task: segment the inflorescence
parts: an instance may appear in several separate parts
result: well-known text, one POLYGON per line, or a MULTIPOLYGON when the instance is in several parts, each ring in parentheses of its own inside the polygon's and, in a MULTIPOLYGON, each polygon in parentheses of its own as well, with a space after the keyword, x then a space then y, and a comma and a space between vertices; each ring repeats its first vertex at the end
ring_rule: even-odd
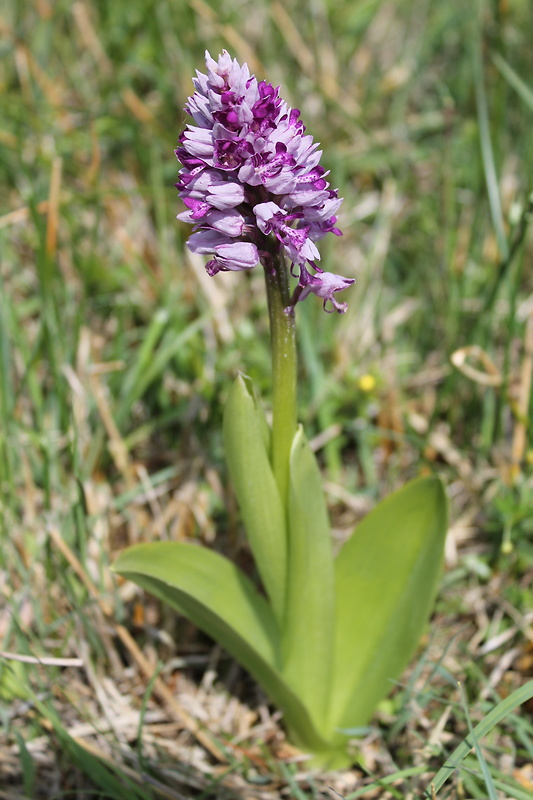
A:
POLYGON ((321 270, 317 265, 320 255, 315 242, 331 232, 338 236, 342 233, 336 226, 336 214, 342 201, 326 180, 327 173, 319 163, 322 153, 310 135, 306 135, 299 110, 289 108, 279 95, 279 89, 252 76, 246 63, 242 66, 225 51, 216 62, 206 51, 207 76, 199 72, 193 80, 195 91, 184 108, 195 121, 180 136, 180 145, 175 152, 182 165, 176 185, 187 209, 177 218, 196 226, 187 244, 192 252, 214 256, 205 266, 209 276, 224 271, 249 270, 261 261, 265 265, 269 263, 273 237, 281 245, 291 262, 291 273, 299 278, 291 302, 291 306, 312 292, 323 299, 325 310, 328 300, 339 313, 346 311, 346 304, 335 299, 334 294, 348 287, 354 280, 321 270))

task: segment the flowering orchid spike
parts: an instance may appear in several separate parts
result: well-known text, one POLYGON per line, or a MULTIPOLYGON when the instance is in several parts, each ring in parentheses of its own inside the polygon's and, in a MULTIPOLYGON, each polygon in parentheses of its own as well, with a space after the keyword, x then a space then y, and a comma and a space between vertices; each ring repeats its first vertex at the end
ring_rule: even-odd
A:
POLYGON ((212 256, 206 267, 210 276, 222 271, 237 271, 251 269, 261 260, 265 266, 274 242, 287 255, 299 279, 292 305, 312 292, 330 302, 337 311, 344 312, 346 305, 335 300, 333 294, 350 285, 354 280, 321 271, 316 265, 320 255, 315 243, 330 232, 338 236, 342 233, 336 226, 336 215, 342 201, 326 180, 327 173, 319 163, 322 154, 311 135, 306 135, 299 110, 289 108, 279 95, 279 89, 251 75, 247 64, 241 65, 224 50, 216 62, 206 51, 207 76, 199 72, 193 80, 195 91, 184 108, 194 120, 181 135, 176 155, 182 166, 176 186, 187 210, 178 215, 179 220, 195 225, 187 244, 191 251, 212 256))

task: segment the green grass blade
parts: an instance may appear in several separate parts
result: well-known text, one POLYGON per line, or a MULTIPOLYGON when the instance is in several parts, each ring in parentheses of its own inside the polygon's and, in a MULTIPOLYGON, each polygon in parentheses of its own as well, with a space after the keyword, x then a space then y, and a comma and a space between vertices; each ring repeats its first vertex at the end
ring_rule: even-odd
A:
MULTIPOLYGON (((479 741, 518 707, 533 697, 533 680, 516 690, 508 697, 496 706, 474 729, 474 736, 479 741)), ((425 796, 430 799, 432 784, 435 788, 435 792, 439 790, 475 746, 472 737, 467 737, 453 752, 425 790, 425 796)))
POLYGON ((125 406, 129 410, 132 404, 140 395, 144 386, 146 372, 151 368, 161 336, 168 323, 169 315, 168 310, 160 308, 155 312, 145 333, 144 338, 137 351, 133 365, 124 377, 121 386, 121 393, 125 406))
POLYGON ((126 378, 117 414, 117 421, 121 426, 131 412, 131 407, 157 378, 162 375, 165 369, 174 357, 182 350, 186 343, 198 333, 205 323, 204 315, 192 322, 177 334, 174 330, 168 329, 168 320, 166 311, 160 309, 147 333, 136 362, 131 369, 126 378))
POLYGON ((531 800, 531 791, 515 786, 511 785, 506 782, 498 780, 495 780, 494 783, 495 787, 501 790, 505 793, 506 797, 513 798, 516 800, 531 800))
MULTIPOLYGON (((92 784, 100 789, 108 800, 122 800, 126 797, 130 800, 154 800, 154 793, 149 789, 145 789, 121 771, 119 766, 114 764, 111 759, 105 762, 94 755, 71 736, 63 725, 57 712, 49 702, 44 701, 29 688, 28 684, 20 681, 17 690, 17 696, 29 696, 33 705, 37 710, 41 719, 47 723, 43 728, 47 735, 52 728, 59 745, 61 755, 90 779, 92 784)), ((35 797, 32 792, 28 797, 35 797)))
POLYGON ((14 402, 12 394, 12 381, 10 369, 10 341, 2 283, 0 279, 0 491, 2 495, 6 491, 5 487, 10 486, 12 481, 12 468, 9 447, 9 440, 14 402))
POLYGON ((503 58, 499 53, 492 54, 492 61, 509 84, 517 93, 532 112, 533 110, 533 92, 522 79, 503 58))
POLYGON ((19 750, 19 754, 21 763, 24 792, 28 797, 32 797, 34 795, 36 771, 33 759, 22 736, 16 731, 15 736, 19 750))
POLYGON ((460 690, 461 698, 469 730, 470 737, 474 744, 474 747, 489 796, 489 800, 498 800, 496 791, 488 765, 482 751, 477 737, 474 730, 468 708, 466 696, 464 691, 464 687, 460 683, 460 690))
POLYGON ((483 66, 480 34, 477 29, 473 39, 472 50, 473 69, 480 142, 484 171, 492 219, 500 253, 503 260, 508 257, 509 248, 506 235, 500 196, 498 180, 490 131, 488 104, 483 73, 483 66))
POLYGON ((412 767, 402 770, 398 770, 397 772, 379 779, 372 783, 367 784, 354 792, 346 796, 343 800, 355 800, 377 789, 384 788, 400 780, 425 773, 428 767, 424 766, 412 767))

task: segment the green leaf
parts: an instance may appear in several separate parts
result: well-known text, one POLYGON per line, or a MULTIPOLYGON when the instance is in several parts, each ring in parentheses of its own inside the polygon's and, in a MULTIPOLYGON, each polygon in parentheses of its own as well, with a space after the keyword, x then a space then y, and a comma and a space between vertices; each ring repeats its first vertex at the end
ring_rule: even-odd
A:
POLYGON ((269 459, 268 427, 250 379, 239 375, 234 383, 227 402, 224 417, 224 441, 227 461, 247 534, 257 567, 277 618, 281 623, 285 607, 287 550, 285 516, 282 504, 269 459))
POLYGON ((192 544, 181 542, 156 542, 130 547, 121 554, 113 566, 113 570, 135 581, 170 604, 215 639, 220 642, 248 668, 248 656, 241 652, 242 647, 254 649, 252 657, 258 656, 273 667, 280 665, 278 628, 270 608, 264 598, 260 596, 250 580, 231 562, 214 551, 192 544))
POLYGON ((133 546, 122 553, 113 566, 114 571, 132 580, 185 616, 219 643, 254 676, 277 706, 284 711, 287 725, 297 742, 305 749, 314 752, 328 751, 328 745, 317 732, 306 708, 278 671, 280 662, 280 646, 277 622, 267 602, 257 591, 249 579, 230 561, 215 552, 199 546, 178 542, 159 542, 133 546))
POLYGON ((288 504, 289 534, 287 610, 283 633, 283 674, 298 693, 311 713, 321 731, 328 730, 325 726, 330 696, 334 630, 334 605, 335 599, 333 561, 328 515, 323 494, 321 476, 314 456, 300 426, 295 436, 291 450, 290 465, 290 482, 288 504))
POLYGON ((379 701, 392 689, 391 681, 397 678, 407 665, 418 643, 430 613, 442 564, 444 542, 447 528, 447 502, 441 482, 436 478, 421 478, 411 482, 378 505, 360 524, 341 550, 336 560, 337 615, 331 723, 337 728, 351 728, 366 725, 379 701))

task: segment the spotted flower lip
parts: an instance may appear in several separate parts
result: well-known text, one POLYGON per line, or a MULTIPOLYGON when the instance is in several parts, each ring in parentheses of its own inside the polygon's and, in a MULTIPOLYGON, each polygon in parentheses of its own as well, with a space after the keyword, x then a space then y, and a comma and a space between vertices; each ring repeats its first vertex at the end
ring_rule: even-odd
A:
POLYGON ((182 133, 176 155, 182 166, 176 186, 187 209, 177 216, 180 221, 195 225, 187 244, 191 251, 212 256, 206 267, 210 276, 222 271, 248 270, 265 259, 272 248, 272 241, 277 241, 291 261, 291 270, 299 279, 293 298, 294 303, 311 293, 331 302, 333 309, 343 313, 347 304, 337 302, 332 295, 352 284, 353 280, 322 271, 317 265, 321 255, 315 243, 329 233, 339 236, 341 232, 336 225, 337 213, 342 201, 328 183, 326 170, 320 165, 321 152, 311 136, 307 134, 298 109, 291 109, 279 96, 279 89, 251 75, 247 64, 240 64, 225 51, 215 61, 206 51, 207 75, 198 71, 193 81, 195 89, 185 108, 194 121, 182 133))

